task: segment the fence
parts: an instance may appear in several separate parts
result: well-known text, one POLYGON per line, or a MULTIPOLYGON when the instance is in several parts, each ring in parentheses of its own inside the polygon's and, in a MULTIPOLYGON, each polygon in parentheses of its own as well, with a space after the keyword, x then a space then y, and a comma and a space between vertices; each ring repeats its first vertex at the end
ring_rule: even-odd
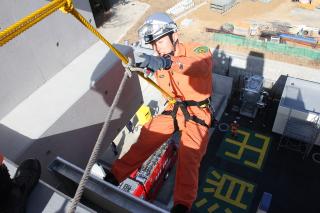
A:
POLYGON ((310 48, 298 47, 292 45, 279 43, 267 42, 254 39, 250 39, 243 37, 235 35, 229 34, 222 34, 214 33, 213 38, 213 40, 217 42, 222 43, 228 44, 236 46, 240 46, 248 48, 252 48, 266 51, 274 53, 282 54, 299 57, 302 57, 313 60, 320 60, 320 51, 311 49, 310 48))

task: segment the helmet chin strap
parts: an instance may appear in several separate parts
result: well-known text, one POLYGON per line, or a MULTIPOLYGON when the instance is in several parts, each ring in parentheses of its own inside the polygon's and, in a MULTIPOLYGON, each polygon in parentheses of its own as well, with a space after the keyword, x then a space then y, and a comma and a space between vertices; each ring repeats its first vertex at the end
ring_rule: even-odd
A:
POLYGON ((178 42, 178 38, 175 42, 173 39, 173 34, 172 33, 168 35, 171 42, 174 48, 174 50, 167 54, 173 56, 174 56, 174 54, 176 50, 176 46, 178 42))

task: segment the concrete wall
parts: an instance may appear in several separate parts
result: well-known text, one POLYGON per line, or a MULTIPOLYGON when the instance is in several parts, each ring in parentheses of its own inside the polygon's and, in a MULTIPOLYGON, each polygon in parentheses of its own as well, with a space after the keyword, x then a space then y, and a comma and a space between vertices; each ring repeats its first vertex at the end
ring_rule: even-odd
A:
MULTIPOLYGON (((27 158, 38 158, 42 166, 41 179, 45 181, 56 188, 60 188, 60 183, 53 174, 48 171, 48 165, 58 156, 63 158, 80 167, 84 168, 88 160, 121 81, 124 71, 119 59, 101 42, 96 39, 89 31, 70 15, 58 11, 4 46, 0 48, 0 96, 1 100, 0 109, 0 152, 17 164, 27 158)), ((111 142, 137 110, 143 101, 142 92, 137 75, 127 80, 127 82, 119 102, 114 111, 110 125, 103 143, 111 142)), ((1 30, 49 2, 44 0, 37 0, 17 1, 5 0, 1 2, 0 12, 1 16, 0 24, 1 30)), ((93 23, 92 14, 88 0, 75 0, 75 6, 88 21, 93 23)), ((124 54, 132 57, 132 48, 119 45, 115 46, 124 54)), ((119 34, 124 33, 120 29, 119 34)))
MULTIPOLYGON (((285 87, 282 94, 274 124, 272 131, 279 134, 283 134, 285 128, 289 117, 296 118, 303 121, 316 122, 318 121, 318 126, 319 124, 318 115, 320 106, 317 100, 314 95, 319 93, 320 87, 317 83, 294 78, 288 77, 285 87)), ((320 145, 320 138, 317 137, 316 144, 320 145)))
MULTIPOLYGON (((42 179, 54 186, 59 183, 47 169, 48 165, 58 156, 82 168, 85 167, 114 98, 120 84, 124 71, 120 61, 102 42, 98 42, 82 54, 74 61, 51 79, 44 85, 31 95, 1 120, 0 127, 0 148, 2 153, 11 160, 18 164, 23 160, 29 158, 38 158, 42 165, 42 179)), ((111 142, 134 114, 143 101, 142 93, 137 75, 133 75, 127 81, 119 102, 113 114, 104 142, 103 151, 107 142, 111 142)), ((132 57, 132 49, 126 46, 115 46, 123 53, 132 57)))
POLYGON ((289 76, 303 79, 316 82, 320 82, 320 74, 319 69, 315 69, 273 60, 265 59, 263 53, 256 52, 252 51, 247 55, 241 55, 223 51, 217 47, 212 49, 213 53, 214 63, 214 72, 223 75, 228 75, 234 77, 234 85, 237 86, 242 75, 251 74, 258 74, 263 75, 264 79, 265 79, 264 86, 269 88, 283 76, 289 76))
MULTIPOLYGON (((0 120, 18 104, 62 69, 89 47, 98 40, 74 18, 70 15, 57 11, 4 46, 0 48, 0 56, 1 60, 0 67, 0 86, 1 84, 0 97, 1 101, 0 108, 0 120)), ((30 13, 48 3, 50 1, 42 0, 30 0, 22 1, 2 0, 0 8, 1 19, 0 20, 1 31, 30 13)), ((74 3, 79 12, 90 22, 94 23, 93 18, 88 0, 75 0, 74 3)))
MULTIPOLYGON (((286 107, 280 106, 279 106, 272 130, 272 131, 281 135, 283 134, 285 127, 289 117, 290 109, 286 107)), ((292 109, 290 116, 291 117, 296 118, 298 119, 313 122, 316 117, 314 113, 308 112, 304 112, 292 109)), ((316 145, 320 145, 320 136, 318 136, 315 142, 316 145)))

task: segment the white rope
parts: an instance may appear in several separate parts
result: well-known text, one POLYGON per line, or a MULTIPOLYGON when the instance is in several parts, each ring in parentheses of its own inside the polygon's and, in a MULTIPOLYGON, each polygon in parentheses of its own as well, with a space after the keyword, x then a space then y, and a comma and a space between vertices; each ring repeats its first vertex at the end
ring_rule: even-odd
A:
MULTIPOLYGON (((125 69, 124 75, 121 82, 118 90, 116 94, 107 116, 104 123, 94 147, 89 160, 79 184, 75 194, 68 211, 70 213, 74 213, 79 202, 82 196, 84 190, 84 186, 85 186, 90 174, 92 168, 96 162, 101 148, 102 143, 110 124, 111 117, 113 113, 115 108, 120 100, 120 96, 124 88, 127 79, 129 75, 130 78, 132 74, 131 71, 140 71, 144 69, 132 67, 132 63, 130 57, 129 59, 129 63, 127 64, 122 63, 125 69)), ((107 146, 108 148, 111 142, 111 141, 107 141, 107 146)))

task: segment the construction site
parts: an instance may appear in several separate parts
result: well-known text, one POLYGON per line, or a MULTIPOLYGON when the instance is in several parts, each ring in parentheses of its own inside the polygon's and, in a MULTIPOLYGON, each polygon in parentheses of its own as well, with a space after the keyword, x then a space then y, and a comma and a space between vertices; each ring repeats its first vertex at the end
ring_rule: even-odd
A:
MULTIPOLYGON (((168 212, 217 213, 302 213, 319 213, 318 195, 320 190, 320 68, 320 0, 78 0, 35 0, 19 1, 3 0, 0 9, 0 84, 0 212, 24 212, 28 213, 49 212, 164 213, 168 212), (174 81, 164 88, 161 83, 168 72, 171 78, 176 78, 187 67, 188 62, 180 61, 174 66, 177 57, 184 58, 176 44, 198 44, 191 54, 209 54, 210 63, 205 65, 209 72, 210 84, 206 85, 210 92, 205 103, 199 100, 196 105, 189 105, 189 99, 184 99, 170 91, 174 81), (149 43, 139 32, 154 13, 166 14, 177 25, 176 38, 170 34, 170 41, 174 48, 170 58, 170 67, 150 71, 150 67, 142 67, 144 56, 167 58, 156 47, 165 34, 149 43), (142 155, 139 149, 148 149, 137 145, 144 135, 152 143, 164 135, 165 130, 172 127, 163 121, 159 122, 163 133, 151 130, 152 123, 165 114, 172 116, 174 131, 122 181, 107 178, 115 170, 113 166, 130 153, 132 163, 142 155), (182 172, 181 153, 186 147, 197 151, 204 149, 204 153, 199 160, 195 190, 193 200, 186 210, 177 209, 177 182, 187 187, 189 181, 193 181, 193 171, 182 172), (26 159, 36 159, 39 163, 39 177, 29 192, 22 195, 21 201, 16 197, 12 205, 10 192, 4 193, 5 185, 16 185, 26 159), (188 146, 178 116, 180 109, 184 117, 184 128, 188 127, 186 123, 196 122, 199 133, 205 126, 208 142, 205 148, 188 146), (210 125, 191 114, 191 107, 207 108, 210 112, 210 125), (8 170, 10 183, 4 182, 3 170, 8 170), (149 128, 150 135, 144 133, 149 128), (172 105, 171 112, 166 110, 172 105)), ((196 81, 191 78, 180 80, 180 84, 192 85, 196 81)), ((196 156, 185 156, 185 162, 194 163, 196 156)), ((193 68, 200 74, 204 66, 195 64, 193 68)), ((184 191, 180 189, 180 194, 188 194, 188 190, 184 191)))

